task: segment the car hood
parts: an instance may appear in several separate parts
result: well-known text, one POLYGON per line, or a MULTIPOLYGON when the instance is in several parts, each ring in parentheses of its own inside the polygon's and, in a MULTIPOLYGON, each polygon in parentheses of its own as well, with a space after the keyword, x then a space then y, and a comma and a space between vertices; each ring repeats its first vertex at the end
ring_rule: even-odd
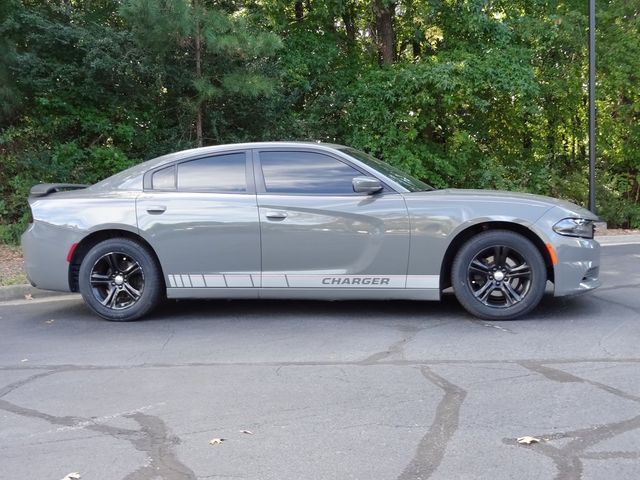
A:
POLYGON ((444 189, 428 191, 407 193, 406 196, 417 197, 431 197, 435 196, 453 200, 459 200, 473 202, 474 200, 485 201, 494 201, 504 203, 545 205, 550 208, 557 207, 565 211, 567 217, 578 217, 585 218, 597 221, 599 218, 592 212, 571 202, 564 200, 541 195, 526 193, 492 190, 468 189, 444 189))

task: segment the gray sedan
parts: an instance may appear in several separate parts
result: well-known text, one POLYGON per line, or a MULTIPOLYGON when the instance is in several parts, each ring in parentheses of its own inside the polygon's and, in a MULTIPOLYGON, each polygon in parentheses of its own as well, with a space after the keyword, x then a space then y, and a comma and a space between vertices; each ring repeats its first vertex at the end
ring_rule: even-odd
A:
POLYGON ((28 277, 37 288, 79 292, 93 312, 109 320, 134 320, 150 312, 163 298, 248 298, 439 300, 443 290, 452 286, 459 301, 471 314, 488 320, 512 319, 529 313, 541 300, 548 280, 553 283, 555 296, 579 294, 598 287, 600 248, 593 238, 596 215, 572 203, 536 195, 480 190, 437 190, 363 152, 340 145, 283 142, 226 145, 182 151, 147 161, 91 186, 63 184, 40 184, 32 188, 29 202, 34 220, 22 237, 28 277))

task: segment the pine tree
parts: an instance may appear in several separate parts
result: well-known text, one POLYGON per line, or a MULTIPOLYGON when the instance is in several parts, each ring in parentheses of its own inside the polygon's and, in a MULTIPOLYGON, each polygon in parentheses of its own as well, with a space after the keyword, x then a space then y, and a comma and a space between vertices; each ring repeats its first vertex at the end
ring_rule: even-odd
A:
POLYGON ((190 125, 195 134, 195 142, 200 147, 206 142, 219 140, 220 136, 217 127, 226 103, 237 97, 253 98, 273 93, 275 82, 261 71, 266 60, 274 54, 281 45, 279 38, 273 33, 254 31, 249 25, 246 10, 240 9, 225 10, 205 0, 129 0, 121 10, 121 15, 131 24, 139 43, 151 54, 167 65, 167 77, 171 75, 171 64, 177 64, 182 79, 168 78, 162 80, 186 90, 175 92, 192 112, 190 125), (189 80, 185 86, 185 73, 189 80))

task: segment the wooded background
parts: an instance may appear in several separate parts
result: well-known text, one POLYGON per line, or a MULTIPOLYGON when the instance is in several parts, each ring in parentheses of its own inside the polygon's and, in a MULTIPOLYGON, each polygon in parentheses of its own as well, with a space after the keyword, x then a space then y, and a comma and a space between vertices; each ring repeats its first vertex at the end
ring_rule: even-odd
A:
MULTIPOLYGON (((94 182, 145 159, 193 146, 258 140, 310 140, 342 143, 363 149, 408 171, 435 186, 511 189, 547 194, 586 204, 588 187, 587 56, 588 1, 496 0, 85 0, 1 0, 0 5, 0 241, 15 242, 28 219, 26 198, 29 187, 38 182, 94 182)), ((598 0, 598 174, 598 213, 613 226, 640 228, 640 0, 598 0)))

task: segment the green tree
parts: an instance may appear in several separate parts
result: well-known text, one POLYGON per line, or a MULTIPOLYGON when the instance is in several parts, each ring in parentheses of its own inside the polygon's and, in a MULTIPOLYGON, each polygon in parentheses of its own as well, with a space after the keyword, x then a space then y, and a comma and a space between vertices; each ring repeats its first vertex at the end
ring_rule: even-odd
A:
POLYGON ((122 4, 118 1, 53 3, 27 0, 4 5, 0 13, 0 36, 4 46, 0 60, 0 96, 18 100, 3 103, 0 131, 0 225, 0 237, 15 242, 27 218, 26 197, 29 187, 37 182, 58 181, 93 183, 146 158, 207 142, 233 141, 242 138, 241 129, 255 133, 260 122, 247 126, 256 99, 274 91, 274 81, 269 78, 269 58, 280 46, 279 38, 268 32, 252 33, 251 17, 239 7, 213 8, 206 3, 133 1, 122 4), (195 56, 195 35, 199 32, 200 52, 195 56))
MULTIPOLYGON (((585 204, 587 191, 587 6, 583 0, 230 0, 104 0, 85 2, 38 0, 6 0, 0 4, 0 239, 15 241, 27 217, 26 195, 31 184, 46 181, 94 182, 132 164, 163 153, 205 144, 257 140, 308 140, 344 143, 363 148, 437 186, 506 188, 549 194, 585 204)), ((611 0, 598 3, 598 153, 599 211, 612 226, 640 227, 640 17, 637 2, 611 0)))
POLYGON ((225 7, 217 7, 215 3, 202 0, 129 0, 120 10, 121 15, 131 28, 138 44, 148 55, 164 67, 160 78, 161 88, 175 98, 194 118, 187 117, 187 122, 194 124, 195 144, 201 146, 206 142, 219 142, 225 137, 221 130, 230 118, 225 106, 240 96, 253 100, 272 94, 274 90, 274 82, 267 74, 265 67, 267 61, 281 46, 279 38, 271 32, 254 31, 249 13, 245 8, 230 4, 225 7))

